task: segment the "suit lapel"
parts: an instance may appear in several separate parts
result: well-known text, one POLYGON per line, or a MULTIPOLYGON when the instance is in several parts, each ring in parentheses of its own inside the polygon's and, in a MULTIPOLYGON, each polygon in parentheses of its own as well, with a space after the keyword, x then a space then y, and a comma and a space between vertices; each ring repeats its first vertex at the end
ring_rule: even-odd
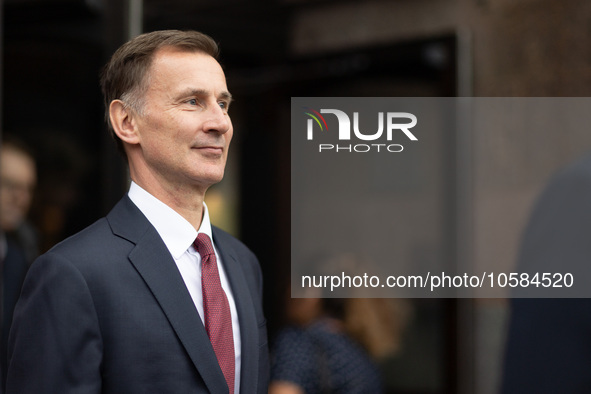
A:
POLYGON ((257 392, 257 388, 259 360, 259 349, 258 326, 252 297, 245 278, 245 274, 239 260, 237 253, 223 240, 218 229, 212 227, 214 240, 219 253, 231 286, 240 323, 241 341, 241 378, 240 391, 246 393, 257 392))
POLYGON ((135 246, 129 255, 129 259, 150 289, 204 381, 210 392, 218 392, 227 386, 222 372, 218 365, 217 359, 198 313, 193 303, 190 295, 174 261, 157 232, 141 212, 126 196, 113 210, 107 217, 114 233, 133 242, 135 246))

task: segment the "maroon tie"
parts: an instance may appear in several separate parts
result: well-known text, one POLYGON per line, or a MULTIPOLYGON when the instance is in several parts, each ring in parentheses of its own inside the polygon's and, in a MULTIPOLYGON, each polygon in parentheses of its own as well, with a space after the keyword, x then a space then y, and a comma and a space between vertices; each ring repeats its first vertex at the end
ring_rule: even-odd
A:
POLYGON ((208 335, 229 388, 229 393, 234 394, 235 364, 234 346, 231 315, 228 301, 225 293, 221 286, 215 253, 210 239, 208 235, 200 232, 194 244, 201 257, 203 306, 204 310, 204 324, 208 335))

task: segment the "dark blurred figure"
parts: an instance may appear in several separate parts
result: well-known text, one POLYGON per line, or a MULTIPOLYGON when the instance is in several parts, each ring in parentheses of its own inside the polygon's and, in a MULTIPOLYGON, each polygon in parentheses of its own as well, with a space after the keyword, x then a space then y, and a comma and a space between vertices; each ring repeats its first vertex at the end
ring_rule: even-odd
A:
POLYGON ((27 221, 27 217, 33 197, 33 193, 37 183, 37 176, 36 165, 33 153, 24 143, 11 136, 4 136, 0 153, 0 226, 3 232, 19 246, 29 265, 39 255, 37 236, 36 232, 31 224, 27 221))
MULTIPOLYGON (((591 299, 513 298, 511 302, 511 313, 503 374, 502 393, 591 393, 591 299)), ((575 286, 578 279, 588 277, 591 261, 591 155, 577 162, 561 172, 551 181, 537 202, 525 232, 521 248, 518 266, 519 272, 573 272, 575 286)))
MULTIPOLYGON (((322 289, 306 289, 307 298, 288 298, 286 308, 287 319, 291 325, 281 331, 274 342, 272 349, 272 364, 269 394, 361 394, 365 393, 378 394, 383 392, 382 378, 377 363, 398 350, 404 322, 401 305, 398 300, 374 298, 322 298, 322 289)), ((350 257, 336 257, 344 267, 350 257)))
POLYGON ((24 144, 12 138, 4 137, 0 151, 0 259, 1 263, 0 278, 1 291, 0 296, 1 317, 0 331, 0 370, 2 374, 2 387, 3 389, 7 360, 7 344, 10 327, 12 323, 12 316, 28 266, 37 255, 36 239, 32 228, 26 221, 36 183, 36 174, 35 161, 31 152, 24 144))

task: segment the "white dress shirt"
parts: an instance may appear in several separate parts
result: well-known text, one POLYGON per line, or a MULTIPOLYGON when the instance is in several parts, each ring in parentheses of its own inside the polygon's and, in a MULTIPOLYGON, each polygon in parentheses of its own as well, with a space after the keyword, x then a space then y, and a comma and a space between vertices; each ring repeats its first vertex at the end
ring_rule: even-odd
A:
POLYGON ((216 256, 221 285, 226 294, 230 306, 234 343, 235 365, 235 394, 239 393, 240 384, 241 346, 240 330, 237 312, 232 291, 216 246, 213 241, 211 225, 207 207, 204 202, 202 222, 198 231, 185 219, 181 215, 149 193, 134 182, 132 182, 128 193, 129 197, 156 229, 174 260, 178 268, 203 323, 204 320, 203 301, 201 279, 201 258, 193 244, 199 233, 206 233, 212 241, 216 256))

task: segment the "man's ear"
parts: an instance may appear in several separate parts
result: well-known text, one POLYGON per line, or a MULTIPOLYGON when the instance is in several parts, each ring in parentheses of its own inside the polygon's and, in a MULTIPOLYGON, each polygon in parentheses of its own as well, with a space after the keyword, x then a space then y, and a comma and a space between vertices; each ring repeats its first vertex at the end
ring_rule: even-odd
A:
POLYGON ((133 145, 140 143, 138 132, 137 134, 136 116, 135 112, 120 100, 113 100, 110 105, 109 109, 109 113, 111 124, 116 135, 125 143, 133 145))

